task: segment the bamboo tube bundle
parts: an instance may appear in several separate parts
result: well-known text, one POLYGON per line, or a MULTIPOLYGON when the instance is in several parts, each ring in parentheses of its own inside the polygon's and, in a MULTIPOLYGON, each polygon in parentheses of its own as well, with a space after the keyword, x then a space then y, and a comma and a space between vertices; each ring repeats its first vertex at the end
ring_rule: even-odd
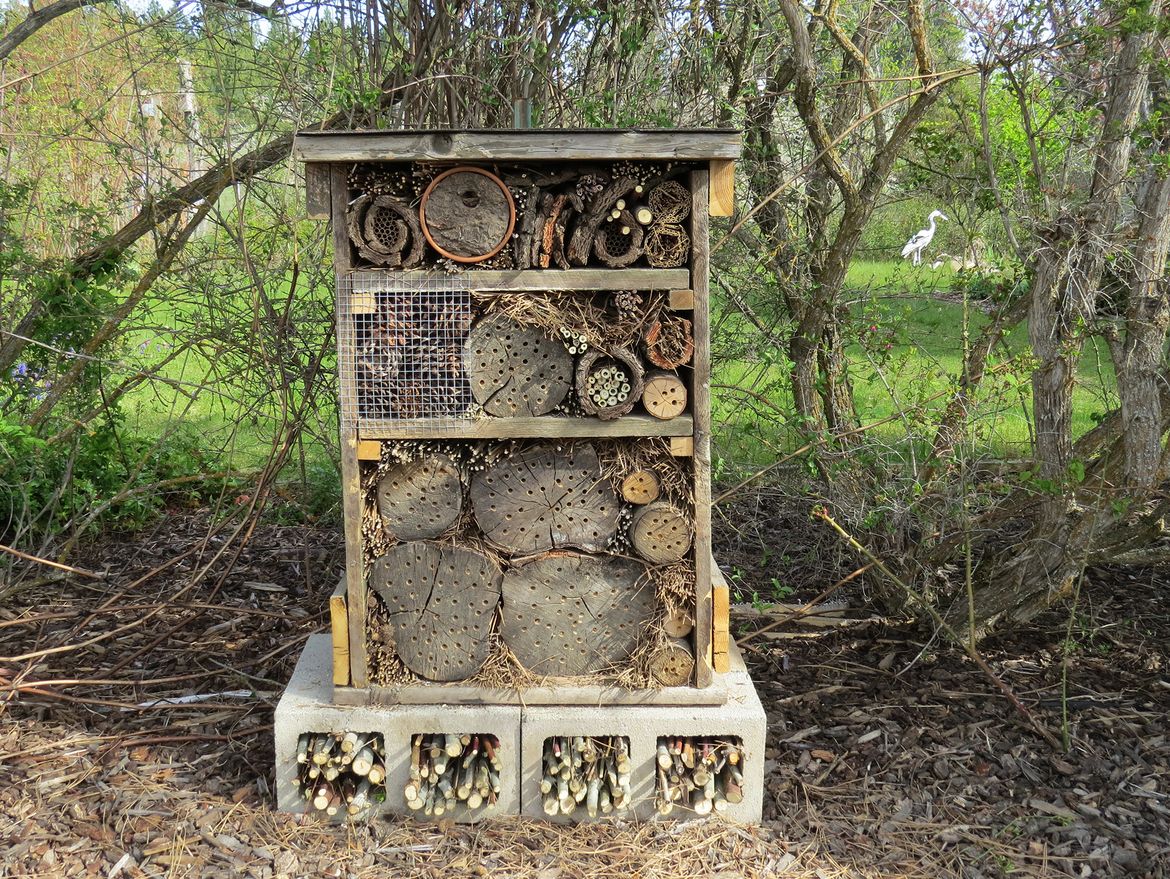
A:
POLYGON ((581 736, 554 736, 545 740, 543 752, 543 769, 540 785, 544 811, 548 816, 573 815, 580 806, 590 818, 624 812, 630 808, 632 801, 630 784, 631 768, 628 738, 620 736, 585 737, 581 736))
POLYGON ((452 813, 460 806, 472 811, 495 804, 501 791, 500 774, 499 740, 494 736, 485 734, 417 734, 412 737, 409 773, 403 792, 407 807, 413 811, 420 811, 428 817, 440 817, 452 813))
POLYGON ((611 420, 627 413, 631 410, 642 394, 644 369, 636 356, 626 349, 615 346, 608 353, 594 349, 586 352, 579 361, 576 373, 576 388, 578 398, 584 411, 603 420, 611 420))
POLYGON ((676 805, 700 815, 725 812, 730 806, 744 801, 743 776, 744 755, 741 742, 733 738, 687 737, 663 737, 658 740, 656 761, 657 789, 656 807, 659 814, 665 816, 671 814, 676 805))
POLYGON ((385 801, 385 752, 381 735, 347 731, 342 733, 304 733, 299 737, 296 751, 298 788, 311 809, 331 817, 343 813, 351 817, 364 817, 373 805, 385 801))

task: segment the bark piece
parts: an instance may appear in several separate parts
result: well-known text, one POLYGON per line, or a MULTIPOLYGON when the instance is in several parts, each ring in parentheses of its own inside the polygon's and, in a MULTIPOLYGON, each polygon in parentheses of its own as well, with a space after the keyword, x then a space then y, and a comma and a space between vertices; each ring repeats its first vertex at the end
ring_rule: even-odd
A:
POLYGON ((629 531, 631 544, 641 557, 657 565, 673 563, 685 557, 691 546, 693 526, 688 516, 669 502, 658 501, 642 507, 632 516, 629 531))
POLYGON ((470 490, 471 501, 477 525, 492 544, 512 553, 529 554, 570 546, 592 551, 603 550, 617 532, 620 504, 608 480, 602 478, 597 453, 590 444, 577 444, 562 451, 551 445, 536 443, 474 475, 470 490))
POLYGON ((661 482, 653 470, 639 469, 631 472, 624 477, 621 486, 621 495, 627 502, 638 505, 643 505, 656 501, 661 492, 661 482))
POLYGON ((591 349, 579 358, 576 373, 576 391, 582 410, 603 420, 612 420, 629 412, 641 396, 644 370, 640 361, 632 352, 620 347, 606 351, 591 349))
POLYGON ((346 211, 346 226, 349 237, 358 250, 361 257, 378 266, 411 268, 421 262, 423 255, 423 237, 416 213, 410 206, 391 196, 366 194, 359 197, 346 211))
POLYGON ((545 415, 556 408, 569 393, 572 379, 572 359, 562 343, 549 337, 540 329, 522 325, 498 313, 483 320, 472 328, 464 347, 464 360, 473 396, 487 414, 500 417, 545 415))
POLYGON ((694 652, 688 641, 683 638, 677 638, 659 650, 651 657, 649 668, 651 676, 662 686, 682 686, 688 684, 694 671, 694 652))
POLYGON ((646 376, 642 397, 643 406, 649 414, 661 420, 668 420, 676 417, 686 410, 688 395, 685 384, 677 374, 667 371, 655 371, 646 376))
POLYGON ((526 670, 543 675, 580 675, 600 672, 621 665, 635 649, 640 635, 656 615, 656 601, 653 586, 645 575, 645 566, 631 560, 612 557, 600 558, 570 553, 549 553, 508 572, 503 581, 502 638, 526 670))
POLYGON ((429 243, 443 256, 458 262, 469 263, 483 261, 498 253, 510 239, 515 222, 515 207, 510 191, 498 177, 485 169, 468 166, 461 166, 444 171, 429 184, 420 201, 420 215, 423 231, 429 243))
POLYGON ((390 537, 402 541, 439 537, 458 520, 461 512, 463 491, 459 468, 448 456, 435 454, 410 462, 398 464, 388 470, 379 481, 377 488, 377 502, 384 529, 390 537))
POLYGON ((411 672, 432 681, 462 681, 476 673, 488 656, 490 631, 501 593, 501 573, 497 565, 484 554, 467 548, 424 541, 411 541, 391 547, 371 568, 370 585, 385 604, 398 656, 411 672))

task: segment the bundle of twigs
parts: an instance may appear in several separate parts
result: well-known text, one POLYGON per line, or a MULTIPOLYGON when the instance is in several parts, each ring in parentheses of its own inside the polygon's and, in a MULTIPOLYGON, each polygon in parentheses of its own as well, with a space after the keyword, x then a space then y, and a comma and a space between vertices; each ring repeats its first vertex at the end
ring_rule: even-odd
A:
POLYGON ((495 736, 483 734, 417 734, 412 739, 409 778, 404 788, 404 796, 407 806, 428 816, 438 817, 452 813, 459 804, 472 811, 496 803, 500 790, 500 760, 498 754, 499 742, 495 736))
POLYGON ((312 809, 333 817, 343 809, 350 816, 362 816, 373 804, 385 801, 385 755, 381 736, 348 731, 343 733, 305 733, 299 736, 296 755, 298 766, 297 778, 300 792, 312 809))
POLYGON ((736 740, 699 737, 666 737, 658 739, 657 754, 657 812, 662 815, 670 815, 676 804, 701 815, 725 811, 731 805, 743 802, 743 767, 744 756, 741 744, 736 740))
POLYGON ((543 756, 543 773, 540 785, 545 813, 551 816, 572 814, 583 803, 589 817, 627 810, 631 804, 629 743, 627 738, 619 736, 609 737, 555 736, 545 740, 543 756))

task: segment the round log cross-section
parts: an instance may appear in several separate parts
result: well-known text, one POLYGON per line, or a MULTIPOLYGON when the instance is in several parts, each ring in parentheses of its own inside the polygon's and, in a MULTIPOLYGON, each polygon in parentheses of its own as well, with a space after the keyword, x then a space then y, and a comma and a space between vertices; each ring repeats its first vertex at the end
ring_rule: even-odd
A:
POLYGON ((657 500, 661 492, 661 483, 659 478, 652 470, 644 469, 636 469, 627 474, 623 479, 621 485, 621 492, 623 499, 632 504, 639 505, 647 504, 657 500))
POLYGON ((509 571, 504 577, 501 634, 505 643, 524 668, 538 675, 570 676, 594 673, 615 669, 631 655, 642 632, 656 616, 656 597, 642 564, 619 558, 601 558, 560 552, 547 554, 509 571))
POLYGON ((411 540, 439 537, 460 518, 463 493, 459 467, 446 455, 429 455, 421 459, 395 465, 387 470, 378 483, 376 497, 384 529, 390 537, 399 540, 411 540))
POLYGON ((680 638, 671 641, 655 653, 650 659, 649 668, 651 675, 661 686, 682 686, 689 682, 695 666, 693 649, 687 640, 680 638))
POLYGON ((572 383, 573 368, 571 356, 562 342, 548 337, 539 328, 522 325, 501 313, 485 318, 473 327, 464 345, 464 363, 473 396, 487 414, 500 417, 537 416, 551 412, 568 396, 572 383))
POLYGON ((440 682, 464 680, 477 672, 488 656, 491 627, 501 593, 501 572, 495 563, 482 553, 466 548, 423 541, 413 541, 393 546, 373 564, 369 584, 385 604, 397 654, 407 668, 422 678, 440 682))
POLYGON ((509 189, 498 177, 485 169, 461 165, 443 172, 430 183, 420 200, 420 217, 423 232, 431 246, 444 257, 463 263, 481 262, 497 254, 510 239, 515 223, 515 205, 509 189))
POLYGON ((661 420, 669 420, 682 414, 686 409, 688 397, 686 385, 676 373, 665 371, 654 371, 646 376, 642 397, 643 406, 650 415, 661 420))
POLYGON ((656 565, 668 564, 680 561, 687 553, 692 543, 692 525, 686 514, 670 503, 659 501, 642 507, 634 513, 628 530, 631 543, 640 556, 656 565))
POLYGON ((537 444, 524 449, 475 474, 469 492, 476 522, 487 539, 494 545, 506 551, 525 555, 569 546, 591 551, 603 550, 617 533, 620 505, 610 481, 602 477, 597 452, 589 444, 578 444, 560 452, 552 445, 537 444))

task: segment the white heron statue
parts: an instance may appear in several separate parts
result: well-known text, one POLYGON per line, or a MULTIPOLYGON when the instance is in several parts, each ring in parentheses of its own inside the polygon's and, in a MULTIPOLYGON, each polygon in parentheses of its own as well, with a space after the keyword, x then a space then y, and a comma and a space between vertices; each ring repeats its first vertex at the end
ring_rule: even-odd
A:
POLYGON ((922 260, 922 253, 932 240, 936 230, 936 219, 949 220, 941 211, 935 210, 928 216, 929 228, 917 231, 907 243, 901 252, 902 258, 911 257, 913 265, 919 265, 922 260))

